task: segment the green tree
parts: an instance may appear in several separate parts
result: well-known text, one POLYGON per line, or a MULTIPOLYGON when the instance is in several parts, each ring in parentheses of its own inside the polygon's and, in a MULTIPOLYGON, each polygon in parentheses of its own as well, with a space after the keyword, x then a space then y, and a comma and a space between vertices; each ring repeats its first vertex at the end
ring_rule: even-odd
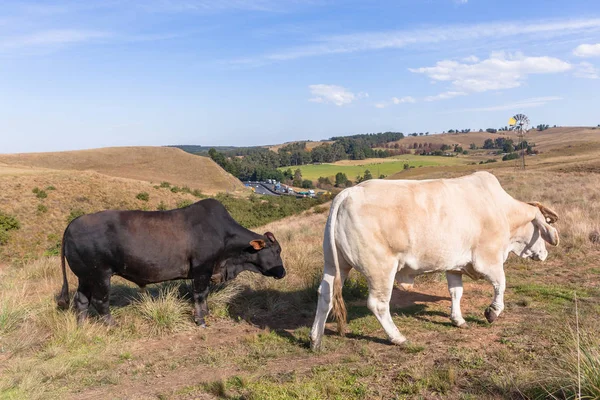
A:
POLYGON ((303 180, 302 183, 301 187, 307 189, 313 189, 314 187, 313 182, 311 180, 305 179, 307 180, 303 180))
POLYGON ((348 179, 345 173, 339 172, 338 172, 335 177, 335 185, 336 187, 340 187, 345 186, 348 180, 348 179))
POLYGON ((297 187, 300 187, 302 184, 302 176, 301 171, 299 168, 294 171, 293 185, 297 187))
POLYGON ((366 170, 365 171, 363 179, 364 181, 368 180, 373 179, 373 177, 370 171, 368 169, 366 170))

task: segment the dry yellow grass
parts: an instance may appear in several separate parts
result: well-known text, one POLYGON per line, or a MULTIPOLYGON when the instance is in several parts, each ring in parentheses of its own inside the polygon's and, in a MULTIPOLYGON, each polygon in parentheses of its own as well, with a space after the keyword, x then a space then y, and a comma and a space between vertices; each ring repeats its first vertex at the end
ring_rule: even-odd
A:
POLYGON ((185 185, 202 191, 209 194, 240 191, 244 188, 240 181, 226 172, 209 158, 192 155, 176 148, 164 147, 116 147, 86 150, 48 153, 31 153, 0 155, 0 174, 6 174, 2 170, 2 164, 9 167, 10 173, 28 174, 33 169, 46 168, 44 169, 63 170, 92 171, 111 176, 158 183, 165 181, 181 186, 185 185))
POLYGON ((182 200, 196 201, 200 199, 189 194, 181 193, 173 193, 167 188, 155 189, 153 184, 149 182, 107 176, 99 173, 86 171, 67 171, 28 169, 23 172, 3 173, 4 168, 0 166, 0 211, 15 216, 21 223, 21 228, 11 232, 11 237, 7 245, 0 247, 0 254, 6 261, 28 259, 38 257, 50 246, 56 244, 67 225, 67 218, 73 210, 79 210, 88 213, 109 209, 139 209, 156 210, 161 201, 168 209, 176 208, 177 203, 182 200), (52 185, 56 190, 46 190, 47 198, 40 199, 31 191, 35 188, 45 189, 52 185), (136 195, 141 192, 149 193, 149 201, 137 200, 136 195), (45 207, 47 211, 41 212, 39 206, 45 207))
MULTIPOLYGON (((532 129, 526 133, 526 140, 535 143, 539 146, 537 149, 544 152, 553 149, 565 147, 574 144, 600 141, 600 129, 581 127, 568 127, 566 128, 551 128, 543 131, 539 131, 532 129)), ((511 131, 503 131, 492 134, 485 132, 453 133, 439 134, 415 137, 409 136, 394 143, 405 145, 416 143, 432 143, 436 145, 446 144, 451 145, 458 144, 467 150, 472 142, 480 148, 486 139, 495 139, 499 137, 509 137, 516 141, 517 138, 515 133, 511 131)))

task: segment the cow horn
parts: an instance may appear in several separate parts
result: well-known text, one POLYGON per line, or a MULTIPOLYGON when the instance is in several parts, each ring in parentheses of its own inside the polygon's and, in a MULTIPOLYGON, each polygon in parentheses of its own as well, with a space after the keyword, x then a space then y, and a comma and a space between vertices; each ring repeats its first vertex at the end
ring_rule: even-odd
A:
POLYGON ((549 208, 538 202, 529 202, 528 204, 532 205, 533 206, 538 207, 542 214, 545 218, 547 223, 552 224, 558 221, 559 218, 557 213, 549 208))
POLYGON ((276 241, 274 234, 270 232, 267 232, 263 235, 266 236, 271 242, 275 243, 276 241))

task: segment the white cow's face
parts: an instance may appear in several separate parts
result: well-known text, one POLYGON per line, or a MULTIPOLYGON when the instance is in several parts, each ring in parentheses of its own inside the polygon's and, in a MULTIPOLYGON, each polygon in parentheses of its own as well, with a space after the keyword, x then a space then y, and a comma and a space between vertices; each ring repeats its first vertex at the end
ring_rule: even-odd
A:
POLYGON ((543 261, 549 256, 545 246, 546 242, 554 246, 558 246, 559 240, 558 231, 546 222, 544 217, 539 211, 535 219, 518 228, 513 237, 511 251, 522 258, 530 258, 537 261, 543 261))

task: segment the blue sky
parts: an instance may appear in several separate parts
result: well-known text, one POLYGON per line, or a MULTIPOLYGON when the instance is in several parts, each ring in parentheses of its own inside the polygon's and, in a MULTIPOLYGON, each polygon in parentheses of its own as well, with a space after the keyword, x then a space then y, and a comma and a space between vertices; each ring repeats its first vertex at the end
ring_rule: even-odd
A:
POLYGON ((22 1, 0 0, 0 153, 65 150, 110 146, 184 144, 219 145, 261 145, 301 139, 317 140, 331 136, 392 130, 406 132, 439 132, 454 128, 502 127, 514 113, 526 113, 533 124, 600 125, 600 1, 529 0, 397 0, 393 1, 277 0, 152 0, 22 1))

